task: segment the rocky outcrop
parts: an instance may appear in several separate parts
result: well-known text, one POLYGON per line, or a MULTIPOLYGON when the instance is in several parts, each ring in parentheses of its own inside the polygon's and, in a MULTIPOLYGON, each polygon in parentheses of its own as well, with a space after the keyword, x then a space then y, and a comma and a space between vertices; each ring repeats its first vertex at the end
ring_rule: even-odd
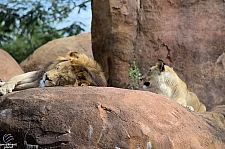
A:
POLYGON ((91 33, 84 33, 78 35, 65 38, 62 38, 51 41, 42 46, 36 50, 35 50, 33 54, 29 56, 26 60, 23 61, 20 65, 26 73, 27 72, 37 70, 44 67, 56 59, 57 59, 58 56, 63 56, 67 55, 68 52, 72 51, 76 51, 81 53, 85 53, 87 55, 91 57, 93 57, 91 43, 91 33))
POLYGON ((210 120, 209 115, 207 117, 202 114, 191 112, 173 101, 162 96, 150 92, 126 90, 126 89, 95 87, 56 87, 54 88, 40 88, 30 89, 18 92, 14 92, 1 97, 0 110, 0 137, 2 138, 4 134, 10 134, 15 138, 10 143, 17 144, 17 148, 49 148, 66 149, 70 148, 89 149, 95 148, 108 149, 118 148, 129 149, 154 149, 179 149, 183 148, 188 149, 220 149, 225 148, 225 142, 224 113, 219 107, 213 115, 222 114, 221 120, 224 123, 219 123, 210 120))
POLYGON ((0 49, 0 79, 4 82, 11 78, 12 77, 16 75, 18 75, 24 73, 20 66, 19 65, 10 54, 9 54, 5 51, 0 49))
POLYGON ((217 105, 225 104, 225 55, 224 51, 225 47, 225 16, 224 1, 202 1, 190 0, 186 1, 172 0, 150 0, 146 1, 134 0, 125 0, 121 1, 111 0, 105 0, 100 3, 97 1, 92 1, 92 46, 95 59, 102 65, 108 79, 109 86, 126 88, 130 82, 127 71, 134 60, 135 60, 142 73, 146 73, 148 69, 156 63, 158 59, 162 60, 168 65, 173 67, 178 74, 187 84, 190 90, 196 93, 200 100, 207 105, 207 110, 217 105))

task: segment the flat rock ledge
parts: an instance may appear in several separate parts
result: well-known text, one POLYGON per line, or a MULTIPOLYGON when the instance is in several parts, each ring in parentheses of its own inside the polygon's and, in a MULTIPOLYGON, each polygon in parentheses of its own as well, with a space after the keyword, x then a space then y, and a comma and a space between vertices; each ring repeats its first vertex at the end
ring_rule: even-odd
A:
MULTIPOLYGON (((14 139, 9 143, 16 144, 15 148, 33 148, 76 149, 225 149, 225 128, 224 119, 225 111, 223 106, 215 109, 215 112, 212 111, 201 114, 192 112, 169 99, 151 92, 105 87, 50 87, 48 88, 35 88, 11 93, 1 97, 0 108, 0 138, 4 138, 4 134, 10 134, 14 139)), ((5 140, 2 139, 0 143, 3 144, 5 140)))

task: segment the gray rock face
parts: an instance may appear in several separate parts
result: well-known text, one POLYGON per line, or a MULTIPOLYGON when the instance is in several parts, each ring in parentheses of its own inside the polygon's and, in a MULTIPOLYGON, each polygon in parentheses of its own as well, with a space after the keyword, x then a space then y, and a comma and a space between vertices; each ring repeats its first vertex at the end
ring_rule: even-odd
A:
POLYGON ((49 88, 40 88, 30 89, 18 92, 14 92, 1 97, 0 108, 0 139, 5 134, 11 134, 15 139, 10 143, 17 143, 17 149, 32 147, 66 149, 70 148, 87 149, 93 148, 100 149, 111 149, 116 147, 126 149, 149 148, 166 149, 194 149, 192 148, 204 149, 208 148, 213 149, 225 148, 225 135, 224 112, 222 107, 215 109, 215 112, 208 112, 201 114, 191 112, 171 100, 159 95, 150 92, 136 91, 115 88, 93 87, 51 87, 49 88))
POLYGON ((225 16, 224 1, 202 1, 190 0, 186 1, 172 0, 165 1, 163 0, 150 0, 146 1, 134 0, 126 0, 122 1, 110 0, 105 0, 100 3, 97 0, 92 2, 93 19, 92 22, 92 46, 95 59, 102 65, 108 79, 109 86, 125 88, 129 85, 130 81, 128 78, 129 74, 127 72, 134 59, 137 62, 142 74, 147 72, 148 69, 156 63, 158 59, 163 60, 167 65, 172 66, 177 73, 187 84, 190 90, 196 93, 200 100, 210 109, 217 105, 225 104, 225 55, 224 51, 225 47, 225 16))

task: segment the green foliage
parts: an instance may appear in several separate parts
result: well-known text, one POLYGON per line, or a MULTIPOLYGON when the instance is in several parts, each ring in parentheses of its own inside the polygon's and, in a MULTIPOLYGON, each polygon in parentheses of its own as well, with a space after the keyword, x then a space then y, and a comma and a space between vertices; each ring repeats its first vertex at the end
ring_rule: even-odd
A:
POLYGON ((129 77, 131 80, 130 88, 133 89, 139 89, 139 79, 141 75, 141 74, 138 67, 137 66, 135 61, 133 61, 133 65, 131 67, 128 71, 129 75, 129 77))
POLYGON ((58 38, 67 36, 76 35, 85 30, 81 27, 85 25, 80 22, 73 21, 69 26, 59 29, 53 27, 57 24, 67 21, 66 19, 68 18, 70 13, 76 8, 78 8, 78 14, 81 10, 85 10, 87 6, 85 5, 91 0, 29 0, 4 0, 0 2, 0 48, 5 50, 11 54, 19 63, 32 53, 36 49, 47 42, 58 38))

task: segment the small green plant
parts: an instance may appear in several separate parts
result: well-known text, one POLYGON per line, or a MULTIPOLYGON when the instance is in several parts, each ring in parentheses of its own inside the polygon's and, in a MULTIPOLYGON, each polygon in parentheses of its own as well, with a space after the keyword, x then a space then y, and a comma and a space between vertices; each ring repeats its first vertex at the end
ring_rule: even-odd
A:
POLYGON ((136 90, 134 89, 139 89, 139 79, 141 75, 141 74, 138 67, 137 66, 135 61, 133 61, 133 65, 130 66, 132 67, 128 70, 129 76, 130 80, 131 78, 131 83, 129 87, 131 87, 129 88, 136 90))

